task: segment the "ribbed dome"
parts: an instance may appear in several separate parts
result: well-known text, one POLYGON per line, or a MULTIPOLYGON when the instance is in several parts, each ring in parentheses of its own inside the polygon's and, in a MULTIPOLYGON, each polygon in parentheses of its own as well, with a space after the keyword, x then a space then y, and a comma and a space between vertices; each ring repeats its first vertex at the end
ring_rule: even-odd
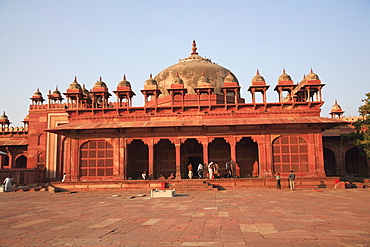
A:
POLYGON ((184 84, 182 79, 179 77, 178 73, 176 73, 176 78, 173 80, 172 84, 184 84))
POLYGON ((73 82, 69 85, 68 89, 81 89, 81 85, 77 82, 77 78, 75 77, 73 82))
POLYGON ((145 81, 144 85, 144 89, 158 89, 158 85, 155 79, 152 78, 152 74, 150 74, 150 78, 145 81))
POLYGON ((283 74, 278 78, 278 82, 283 81, 292 81, 291 76, 287 74, 286 73, 285 69, 283 69, 283 74))
POLYGON ((93 88, 101 88, 102 87, 107 88, 107 84, 106 86, 105 82, 103 82, 101 76, 98 81, 94 84, 93 88))
POLYGON ((255 82, 265 82, 264 76, 263 78, 259 73, 259 70, 257 70, 256 74, 252 79, 252 83, 255 82))
POLYGON ((206 77, 204 72, 203 71, 202 75, 198 80, 198 87, 201 86, 211 86, 211 84, 208 78, 206 77))
POLYGON ((341 107, 337 102, 337 100, 335 100, 335 103, 332 107, 331 112, 343 112, 342 108, 341 107))
POLYGON ((42 96, 42 94, 39 90, 39 88, 37 88, 36 92, 32 95, 35 96, 42 96))
POLYGON ((225 77, 227 77, 228 73, 228 69, 214 63, 209 59, 202 57, 198 55, 195 41, 193 41, 192 50, 191 55, 188 57, 179 61, 178 63, 167 68, 162 71, 156 75, 154 79, 157 81, 158 87, 161 91, 161 97, 169 95, 167 89, 171 87, 171 85, 176 78, 176 73, 183 81, 184 86, 187 90, 188 94, 195 94, 194 89, 198 86, 198 82, 203 72, 206 74, 209 81, 214 90, 215 93, 221 93, 221 87, 223 86, 225 77))
POLYGON ((123 79, 123 80, 118 83, 117 87, 130 87, 131 89, 131 85, 130 82, 126 80, 126 76, 124 74, 123 79))
POLYGON ((55 87, 57 88, 53 91, 53 95, 59 95, 60 97, 61 94, 59 90, 58 91, 58 86, 55 87))
POLYGON ((225 83, 237 82, 238 84, 238 81, 236 77, 229 71, 228 70, 228 75, 225 77, 224 82, 225 83))
POLYGON ((306 77, 307 80, 320 80, 317 74, 313 73, 313 71, 311 68, 310 72, 306 77))
POLYGON ((4 110, 3 115, 0 116, 0 119, 4 120, 8 120, 8 116, 4 113, 6 112, 4 110))

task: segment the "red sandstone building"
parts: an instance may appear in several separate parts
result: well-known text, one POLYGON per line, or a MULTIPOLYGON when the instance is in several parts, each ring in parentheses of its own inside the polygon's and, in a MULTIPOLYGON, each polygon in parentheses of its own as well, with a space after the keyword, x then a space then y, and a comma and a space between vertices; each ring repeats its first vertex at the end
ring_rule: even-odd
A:
MULTIPOLYGON (((143 171, 147 171, 149 178, 169 177, 172 172, 177 179, 187 177, 187 165, 192 164, 195 171, 199 163, 218 162, 223 176, 226 160, 234 160, 234 177, 251 177, 268 178, 279 172, 285 177, 292 169, 300 177, 324 177, 328 175, 344 176, 349 174, 366 175, 370 173, 369 165, 365 158, 359 157, 357 149, 350 145, 340 143, 339 134, 352 131, 347 122, 341 120, 343 112, 337 102, 333 107, 332 118, 319 117, 323 103, 321 91, 325 85, 312 70, 297 85, 284 70, 273 90, 278 94, 279 102, 271 103, 265 101, 269 87, 258 71, 249 83, 240 83, 232 72, 199 55, 194 41, 191 55, 145 81, 142 91, 145 101, 142 107, 132 107, 132 101, 137 92, 133 92, 130 82, 124 77, 112 92, 107 85, 101 77, 89 91, 75 79, 62 95, 57 88, 44 98, 38 89, 32 97, 29 113, 24 121, 24 127, 12 127, 5 113, 0 118, 0 150, 7 154, 1 156, 1 171, 23 169, 45 171, 46 181, 59 181, 63 173, 67 174, 66 181, 124 180, 140 178, 143 171), (246 102, 240 95, 241 88, 246 86, 252 97, 252 102, 246 102), (262 102, 257 102, 256 94, 261 94, 262 102)), ((28 181, 26 177, 19 177, 19 183, 28 181)))

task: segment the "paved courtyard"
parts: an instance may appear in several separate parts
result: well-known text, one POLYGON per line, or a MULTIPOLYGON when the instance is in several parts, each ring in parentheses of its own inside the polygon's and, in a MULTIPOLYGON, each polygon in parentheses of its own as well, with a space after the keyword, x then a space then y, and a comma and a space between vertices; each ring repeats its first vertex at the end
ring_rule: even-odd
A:
POLYGON ((151 198, 149 191, 127 192, 89 192, 67 193, 31 192, 20 192, 0 193, 0 246, 228 246, 232 247, 245 246, 370 246, 370 190, 364 189, 326 189, 321 192, 309 190, 299 190, 295 191, 266 189, 248 189, 208 192, 196 192, 180 193, 174 198, 151 198))

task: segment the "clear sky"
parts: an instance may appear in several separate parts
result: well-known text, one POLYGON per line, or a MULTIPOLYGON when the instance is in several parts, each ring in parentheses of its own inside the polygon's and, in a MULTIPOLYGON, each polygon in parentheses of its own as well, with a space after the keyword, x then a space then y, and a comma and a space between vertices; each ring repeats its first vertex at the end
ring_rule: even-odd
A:
MULTIPOLYGON (((257 68, 270 87, 267 93, 268 102, 278 102, 277 93, 273 90, 284 67, 296 83, 312 68, 326 86, 323 89, 324 104, 321 115, 327 118, 336 98, 347 116, 358 115, 358 109, 370 88, 370 0, 301 0, 262 0, 258 1, 240 0, 231 1, 207 0, 168 1, 164 0, 73 0, 0 0, 0 115, 4 110, 14 126, 19 126, 28 112, 31 97, 38 87, 45 98, 49 90, 54 90, 57 84, 63 94, 76 75, 79 83, 90 89, 101 76, 112 92, 125 73, 136 95, 133 100, 134 106, 142 106, 144 101, 140 91, 150 73, 154 75, 190 55, 192 39, 196 40, 199 54, 232 71, 237 77, 242 88, 242 97, 251 103, 251 97, 247 90, 257 68)), ((117 100, 113 94, 111 101, 117 100)))

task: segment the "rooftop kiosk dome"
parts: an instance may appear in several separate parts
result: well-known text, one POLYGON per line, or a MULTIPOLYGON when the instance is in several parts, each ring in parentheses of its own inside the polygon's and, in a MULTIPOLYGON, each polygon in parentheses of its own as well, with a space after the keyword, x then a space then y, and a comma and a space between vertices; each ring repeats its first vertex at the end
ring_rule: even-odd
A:
MULTIPOLYGON (((221 95, 221 88, 224 84, 224 79, 228 76, 229 70, 223 67, 212 62, 210 59, 202 57, 198 55, 195 41, 193 39, 192 48, 192 52, 190 56, 181 60, 176 64, 169 67, 165 69, 156 75, 154 79, 157 83, 158 87, 162 93, 160 97, 163 97, 169 95, 167 89, 171 88, 171 84, 179 77, 183 82, 184 86, 187 90, 188 94, 195 94, 194 88, 197 88, 199 79, 200 79, 204 73, 208 79, 210 83, 211 87, 214 87, 214 92, 221 95)), ((230 72, 232 76, 236 79, 235 75, 230 72)))

